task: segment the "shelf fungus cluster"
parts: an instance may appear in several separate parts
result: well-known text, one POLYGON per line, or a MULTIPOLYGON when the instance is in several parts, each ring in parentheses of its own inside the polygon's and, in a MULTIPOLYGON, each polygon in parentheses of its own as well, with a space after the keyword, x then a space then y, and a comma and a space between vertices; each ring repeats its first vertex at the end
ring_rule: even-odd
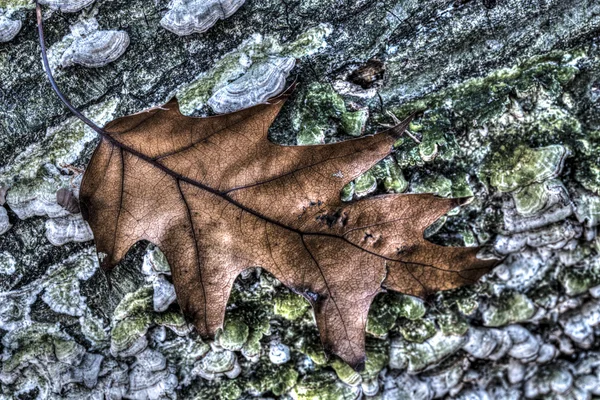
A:
POLYGON ((227 18, 232 15, 244 4, 245 0, 175 0, 172 4, 170 9, 161 20, 160 23, 164 28, 180 36, 189 35, 193 33, 201 33, 206 31, 212 27, 218 20, 227 18))
POLYGON ((91 5, 96 0, 39 0, 39 3, 47 6, 55 10, 59 10, 63 12, 70 13, 78 12, 91 5))
POLYGON ((0 9, 0 42, 8 42, 15 38, 21 29, 23 23, 19 20, 14 20, 3 14, 2 9, 0 9))
POLYGON ((253 64, 244 75, 216 91, 208 101, 208 105, 217 113, 227 113, 232 112, 258 104, 262 103, 283 91, 286 86, 286 79, 295 65, 295 59, 291 57, 280 57, 270 56, 264 61, 253 64))
POLYGON ((567 148, 561 145, 555 145, 536 149, 521 147, 515 150, 512 156, 512 163, 505 168, 496 168, 490 178, 490 184, 504 194, 504 226, 507 233, 496 237, 495 250, 502 254, 516 253, 527 246, 536 248, 546 246, 555 249, 563 248, 571 239, 578 238, 582 233, 582 227, 566 219, 574 213, 574 206, 564 185, 556 178, 562 170, 565 159, 569 153, 567 148))
POLYGON ((95 19, 91 19, 86 23, 82 23, 72 29, 72 33, 73 39, 68 47, 62 54, 60 58, 60 65, 64 68, 77 64, 85 67, 92 68, 102 67, 120 58, 126 51, 130 43, 129 35, 126 31, 118 30, 98 30, 98 24, 95 19))

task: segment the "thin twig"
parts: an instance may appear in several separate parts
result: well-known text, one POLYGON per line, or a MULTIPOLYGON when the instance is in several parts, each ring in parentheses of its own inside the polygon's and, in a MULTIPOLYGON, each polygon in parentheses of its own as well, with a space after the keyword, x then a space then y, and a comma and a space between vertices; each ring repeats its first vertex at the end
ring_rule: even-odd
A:
POLYGON ((37 22, 40 46, 41 46, 42 59, 46 74, 52 87, 52 88, 64 105, 78 118, 103 137, 108 138, 110 137, 107 132, 81 113, 78 109, 75 108, 59 89, 54 78, 49 65, 44 38, 42 11, 38 1, 36 0, 36 6, 37 22))
MULTIPOLYGON (((422 142, 410 132, 407 127, 403 132, 407 135, 414 141, 418 144, 422 142)), ((393 119, 395 125, 393 126, 398 126, 402 122, 396 117, 397 116, 388 110, 386 113, 393 119)), ((416 114, 416 112, 411 115, 411 120, 416 114)))

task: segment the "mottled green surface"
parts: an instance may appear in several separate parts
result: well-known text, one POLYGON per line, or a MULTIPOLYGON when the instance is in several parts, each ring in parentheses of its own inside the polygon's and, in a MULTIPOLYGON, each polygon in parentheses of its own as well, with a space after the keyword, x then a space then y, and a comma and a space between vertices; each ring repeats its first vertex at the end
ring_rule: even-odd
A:
POLYGON ((138 244, 108 278, 97 267, 91 242, 52 246, 45 237, 45 222, 64 213, 53 198, 60 187, 75 188, 97 140, 95 134, 71 117, 53 94, 41 69, 32 8, 26 1, 0 1, 0 6, 25 24, 16 39, 0 45, 0 182, 9 186, 6 209, 12 227, 0 239, 0 399, 25 398, 140 398, 231 399, 255 397, 309 399, 394 399, 469 398, 473 399, 586 398, 600 395, 596 328, 600 325, 600 243, 595 235, 600 215, 600 4, 593 0, 371 1, 294 1, 249 0, 230 18, 219 22, 207 32, 179 38, 158 25, 169 2, 105 0, 77 14, 45 13, 48 45, 57 58, 62 48, 59 43, 76 23, 95 16, 101 28, 127 30, 132 43, 120 60, 98 69, 75 67, 56 72, 59 85, 73 102, 98 123, 160 104, 177 94, 184 112, 202 116, 212 113, 205 103, 214 91, 243 74, 249 66, 275 54, 299 59, 288 81, 297 80, 297 89, 269 133, 273 140, 288 145, 338 141, 380 130, 393 123, 390 113, 401 119, 417 111, 408 133, 396 143, 396 151, 342 191, 343 201, 382 193, 431 192, 443 197, 475 197, 468 206, 452 211, 426 232, 429 239, 441 245, 486 245, 486 252, 507 257, 502 265, 476 285, 420 300, 394 293, 381 294, 373 304, 367 326, 367 364, 358 374, 336 359, 328 360, 321 348, 309 304, 258 268, 238 278, 229 303, 225 326, 213 343, 201 340, 173 302, 162 312, 154 309, 170 287, 169 267, 160 252, 146 243, 138 244), (368 89, 351 83, 347 76, 374 56, 384 63, 385 75, 368 89), (289 359, 273 357, 270 351, 279 344, 289 348, 289 359))

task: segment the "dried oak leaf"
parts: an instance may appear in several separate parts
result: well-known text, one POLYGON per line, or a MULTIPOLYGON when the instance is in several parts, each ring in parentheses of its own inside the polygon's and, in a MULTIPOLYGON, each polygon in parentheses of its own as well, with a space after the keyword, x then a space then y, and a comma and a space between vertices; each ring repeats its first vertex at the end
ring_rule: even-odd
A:
POLYGON ((365 327, 371 302, 384 288, 417 296, 474 282, 492 266, 491 262, 476 259, 477 248, 454 248, 435 245, 422 238, 424 229, 448 211, 464 203, 465 199, 446 199, 427 194, 409 195, 381 195, 349 203, 340 202, 340 189, 390 153, 394 142, 406 127, 407 121, 386 132, 340 143, 314 146, 281 146, 268 141, 267 131, 289 95, 285 94, 263 104, 230 114, 206 118, 194 118, 181 115, 176 99, 161 107, 115 120, 106 126, 107 136, 102 139, 85 173, 80 193, 82 210, 93 231, 98 251, 107 254, 102 263, 106 270, 119 262, 135 242, 145 239, 159 246, 170 264, 179 305, 203 337, 211 337, 222 325, 229 295, 236 276, 246 268, 261 266, 312 304, 324 348, 358 369, 365 358, 365 327))

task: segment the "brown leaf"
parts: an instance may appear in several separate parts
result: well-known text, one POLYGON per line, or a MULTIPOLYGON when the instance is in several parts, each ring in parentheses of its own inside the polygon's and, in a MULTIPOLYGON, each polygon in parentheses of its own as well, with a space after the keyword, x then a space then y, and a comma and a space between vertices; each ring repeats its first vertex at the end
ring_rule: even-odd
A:
POLYGON ((44 43, 41 9, 37 4, 38 29, 43 61, 50 83, 63 103, 78 117, 103 137, 85 172, 80 192, 80 209, 93 230, 98 251, 106 254, 101 264, 106 271, 119 262, 133 244, 140 240, 147 240, 159 246, 170 264, 179 305, 203 337, 212 337, 223 323, 226 306, 235 278, 244 269, 260 265, 312 304, 323 345, 327 353, 335 353, 357 370, 365 360, 365 329, 370 303, 384 288, 418 296, 474 282, 492 267, 495 262, 476 259, 477 248, 449 248, 432 244, 423 238, 423 230, 448 211, 464 203, 465 199, 442 199, 429 194, 376 196, 350 203, 340 202, 340 189, 391 153, 393 143, 408 125, 408 120, 385 132, 336 144, 309 146, 280 146, 267 140, 267 131, 288 97, 286 93, 263 104, 233 113, 209 118, 192 118, 181 115, 176 99, 161 107, 115 120, 102 129, 80 113, 60 92, 51 74, 44 43))
POLYGON ((82 209, 94 233, 98 251, 107 254, 102 263, 107 270, 119 262, 134 243, 143 239, 158 244, 170 263, 179 304, 185 315, 193 321, 202 336, 211 338, 223 322, 226 305, 235 277, 246 268, 261 266, 312 303, 324 347, 356 368, 365 360, 365 325, 370 304, 383 287, 417 296, 474 282, 490 268, 490 262, 476 259, 477 248, 450 248, 434 245, 423 238, 424 229, 448 211, 462 204, 464 199, 441 199, 428 194, 377 196, 351 203, 340 202, 340 189, 390 153, 394 142, 407 125, 407 121, 387 132, 335 144, 311 146, 280 146, 267 140, 267 131, 289 95, 285 94, 263 104, 230 114, 207 118, 192 118, 181 115, 175 99, 164 106, 112 121, 105 129, 111 135, 102 139, 85 173, 80 194, 82 209))
POLYGON ((57 204, 59 205, 71 213, 76 214, 80 212, 80 208, 78 199, 73 192, 69 189, 65 188, 61 188, 56 192, 57 200, 57 204))

